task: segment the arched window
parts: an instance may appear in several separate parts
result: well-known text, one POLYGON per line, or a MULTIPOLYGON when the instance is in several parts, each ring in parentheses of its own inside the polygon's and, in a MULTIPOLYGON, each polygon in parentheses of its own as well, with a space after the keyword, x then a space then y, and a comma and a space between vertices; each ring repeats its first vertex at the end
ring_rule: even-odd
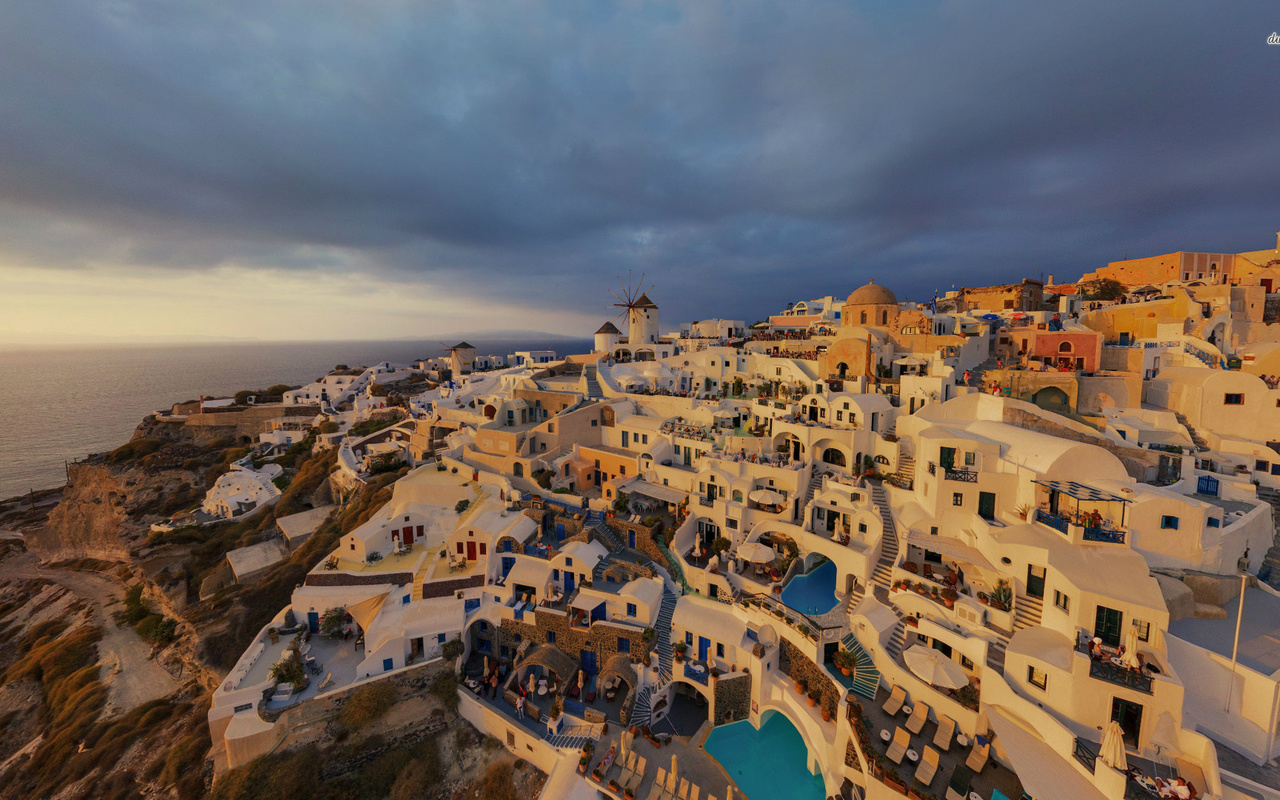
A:
POLYGON ((739 503, 743 502, 743 494, 741 490, 734 490, 732 493, 732 500, 739 503))
POLYGON ((881 318, 881 325, 887 326, 888 320, 888 310, 883 310, 881 318))
POLYGON ((861 323, 866 324, 868 320, 867 312, 863 311, 861 314, 861 323))
POLYGON ((835 448, 828 448, 823 451, 822 459, 824 463, 831 464, 842 467, 846 467, 846 462, 844 454, 839 450, 835 448))
POLYGON ((1072 344, 1068 341, 1064 341, 1060 343, 1058 348, 1058 352, 1063 353, 1069 353, 1073 352, 1072 344))

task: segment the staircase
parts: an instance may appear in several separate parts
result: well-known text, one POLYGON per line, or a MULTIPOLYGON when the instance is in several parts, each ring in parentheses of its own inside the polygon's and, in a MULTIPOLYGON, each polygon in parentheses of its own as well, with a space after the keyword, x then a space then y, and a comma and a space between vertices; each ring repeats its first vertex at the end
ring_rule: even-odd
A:
POLYGON ((851 691, 870 699, 874 699, 880 680, 880 672, 876 669, 873 659, 860 644, 851 631, 843 637, 842 642, 844 649, 852 653, 855 661, 851 675, 852 683, 851 691))
POLYGON ((986 665, 1003 676, 1004 672, 1005 658, 1008 640, 1001 636, 997 636, 999 637, 988 645, 986 665))
POLYGON ((1017 597, 1014 624, 1013 628, 1015 633, 1025 628, 1040 626, 1042 619, 1043 599, 1025 595, 1017 597))
POLYGON ((1178 412, 1174 412, 1174 416, 1181 425, 1185 427, 1191 437, 1194 444, 1199 452, 1205 452, 1210 449, 1206 441, 1200 435, 1195 428, 1190 425, 1185 416, 1178 412))
POLYGON ((630 724, 637 726, 650 725, 652 713, 652 695, 666 686, 673 678, 673 648, 671 640, 671 625, 677 598, 675 594, 664 590, 661 606, 654 627, 656 635, 656 648, 658 656, 658 683, 656 687, 647 684, 638 691, 630 717, 630 724))
POLYGON ((915 470, 915 463, 913 455, 906 451, 905 447, 900 442, 898 450, 898 467, 894 475, 895 479, 895 483, 899 486, 906 488, 913 486, 915 470))
POLYGON ((800 505, 802 515, 816 494, 821 489, 822 483, 822 474, 815 469, 809 482, 803 502, 800 505))
POLYGON ((553 734, 549 729, 543 738, 550 743, 553 747, 580 750, 587 741, 596 738, 596 732, 592 726, 576 726, 566 729, 562 732, 553 734))
POLYGON ((1280 588, 1280 492, 1264 487, 1259 487, 1257 493, 1258 498, 1272 505, 1272 513, 1276 528, 1273 544, 1264 557, 1263 564, 1260 571, 1267 583, 1276 588, 1280 588))
POLYGON ((891 659, 898 660, 905 646, 906 624, 901 618, 896 625, 889 641, 885 648, 887 654, 891 659))
POLYGON ((892 570, 898 555, 898 545, 896 527, 888 502, 887 494, 882 485, 876 483, 872 488, 872 498, 880 513, 884 530, 881 556, 873 572, 872 582, 887 592, 892 582, 892 570))
POLYGON ((593 363, 583 365, 583 375, 586 387, 587 398, 596 399, 603 397, 603 392, 598 380, 598 372, 597 365, 593 363))

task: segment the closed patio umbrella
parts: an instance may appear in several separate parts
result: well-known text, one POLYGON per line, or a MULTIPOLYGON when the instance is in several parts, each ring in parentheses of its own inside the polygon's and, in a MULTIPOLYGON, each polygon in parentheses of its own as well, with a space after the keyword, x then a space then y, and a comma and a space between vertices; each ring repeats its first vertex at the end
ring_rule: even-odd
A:
POLYGON ((1099 755, 1104 762, 1115 769, 1122 772, 1128 770, 1123 738, 1124 734, 1120 724, 1113 720, 1108 725, 1101 744, 1099 755))
POLYGON ((748 562, 755 563, 761 563, 774 560, 775 555, 774 550, 766 545, 757 542, 751 542, 740 545, 737 549, 736 556, 748 562))
POLYGON ((1140 669, 1141 664, 1138 658, 1138 634, 1136 626, 1130 625, 1125 637, 1125 652, 1121 658, 1124 665, 1135 670, 1140 669))
POLYGON ((958 689, 968 684, 968 677, 963 668, 940 651, 918 644, 913 646, 903 653, 904 660, 913 673, 933 686, 949 689, 958 689))

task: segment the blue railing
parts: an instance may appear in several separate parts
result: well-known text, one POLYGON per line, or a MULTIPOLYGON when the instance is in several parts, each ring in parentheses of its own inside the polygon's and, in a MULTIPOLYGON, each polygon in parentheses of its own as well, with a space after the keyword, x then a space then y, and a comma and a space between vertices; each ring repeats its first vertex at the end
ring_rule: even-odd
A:
POLYGON ((688 679, 705 686, 708 682, 708 673, 704 668, 687 661, 684 665, 684 676, 688 679))
POLYGON ((1068 534, 1068 527, 1069 521, 1064 517, 1044 511, 1038 511, 1036 515, 1036 521, 1040 522, 1064 534, 1068 534))
POLYGON ((1083 530, 1082 540, 1086 541, 1119 544, 1125 544, 1125 531, 1107 527, 1095 527, 1085 526, 1083 530))
POLYGON ((550 559, 554 551, 547 545, 526 545, 524 552, 526 555, 530 555, 545 560, 550 559))

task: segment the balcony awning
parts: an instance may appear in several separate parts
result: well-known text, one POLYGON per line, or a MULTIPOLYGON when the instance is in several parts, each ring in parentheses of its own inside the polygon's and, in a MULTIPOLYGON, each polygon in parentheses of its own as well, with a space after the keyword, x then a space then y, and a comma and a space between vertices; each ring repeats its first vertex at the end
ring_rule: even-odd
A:
POLYGON ((1127 503, 1132 501, 1127 498, 1097 489, 1074 481, 1050 480, 1034 480, 1034 484, 1039 485, 1081 501, 1092 502, 1120 502, 1127 503))
POLYGON ((687 497, 687 493, 671 487, 655 484, 642 480, 637 480, 619 489, 628 492, 638 494, 668 503, 679 503, 687 497))
POLYGON ((976 567, 988 571, 994 572, 998 569, 977 549, 954 538, 919 534, 910 534, 907 538, 908 545, 931 551, 950 558, 976 567))
POLYGON ((1032 726, 1004 707, 991 705, 988 709, 989 721, 1001 747, 1007 755, 1025 791, 1038 800, 1106 800, 1101 791, 1033 730, 1032 726))

